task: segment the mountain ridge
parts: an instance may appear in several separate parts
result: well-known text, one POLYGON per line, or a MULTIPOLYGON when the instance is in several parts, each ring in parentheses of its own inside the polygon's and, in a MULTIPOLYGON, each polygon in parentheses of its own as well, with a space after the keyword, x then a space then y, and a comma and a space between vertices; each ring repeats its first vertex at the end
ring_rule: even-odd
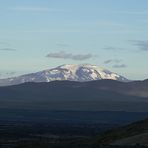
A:
POLYGON ((103 144, 120 145, 124 146, 131 145, 148 145, 148 119, 143 119, 145 120, 142 120, 126 125, 122 127, 117 128, 107 131, 106 132, 102 134, 97 137, 97 143, 103 144))
POLYGON ((148 111, 148 83, 144 82, 128 82, 126 83, 113 80, 100 80, 96 81, 83 82, 69 81, 54 81, 46 83, 46 82, 37 83, 31 82, 17 85, 0 87, 0 107, 6 107, 33 108, 37 108, 37 109, 41 108, 53 110, 97 110, 102 111, 100 110, 127 111, 138 111, 142 112, 144 111, 148 111))

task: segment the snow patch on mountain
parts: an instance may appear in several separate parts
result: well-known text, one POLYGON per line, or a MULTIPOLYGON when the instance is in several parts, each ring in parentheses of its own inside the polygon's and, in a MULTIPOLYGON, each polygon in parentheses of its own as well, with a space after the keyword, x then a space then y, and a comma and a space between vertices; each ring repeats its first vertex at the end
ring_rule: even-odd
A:
POLYGON ((69 64, 65 64, 67 65, 62 65, 55 68, 49 69, 34 73, 24 75, 16 77, 5 79, 1 79, 0 82, 0 86, 13 85, 19 84, 27 82, 48 82, 57 80, 61 80, 78 81, 82 82, 89 81, 105 79, 109 79, 126 82, 128 81, 126 78, 119 75, 108 70, 94 65, 86 64, 79 65, 69 64))

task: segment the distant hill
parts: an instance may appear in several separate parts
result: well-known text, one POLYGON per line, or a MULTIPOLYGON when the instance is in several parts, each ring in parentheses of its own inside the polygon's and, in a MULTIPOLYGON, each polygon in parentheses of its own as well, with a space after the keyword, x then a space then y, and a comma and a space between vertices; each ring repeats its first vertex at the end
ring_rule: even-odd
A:
POLYGON ((111 80, 99 80, 97 81, 82 82, 64 81, 54 81, 47 83, 26 83, 18 85, 4 87, 0 87, 0 107, 28 108, 35 108, 39 109, 41 108, 55 110, 98 110, 128 111, 148 111, 148 80, 143 81, 127 82, 127 83, 111 80))

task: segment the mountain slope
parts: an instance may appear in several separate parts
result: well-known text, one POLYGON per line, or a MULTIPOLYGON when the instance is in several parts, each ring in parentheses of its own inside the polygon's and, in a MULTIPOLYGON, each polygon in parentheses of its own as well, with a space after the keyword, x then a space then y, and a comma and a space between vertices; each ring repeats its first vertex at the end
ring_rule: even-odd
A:
POLYGON ((103 134, 102 133, 99 137, 98 135, 97 141, 98 143, 103 144, 120 145, 134 145, 138 144, 143 145, 148 145, 148 119, 145 120, 133 123, 129 125, 115 129, 108 131, 103 134))
POLYGON ((0 86, 14 85, 23 83, 28 82, 48 82, 57 80, 61 80, 78 81, 83 82, 88 81, 105 79, 109 79, 121 81, 125 82, 129 81, 127 79, 115 73, 111 72, 108 70, 101 68, 97 66, 85 64, 83 65, 74 65, 71 64, 67 65, 63 65, 55 68, 42 71, 35 73, 28 74, 16 77, 5 79, 1 79, 0 82, 0 86))

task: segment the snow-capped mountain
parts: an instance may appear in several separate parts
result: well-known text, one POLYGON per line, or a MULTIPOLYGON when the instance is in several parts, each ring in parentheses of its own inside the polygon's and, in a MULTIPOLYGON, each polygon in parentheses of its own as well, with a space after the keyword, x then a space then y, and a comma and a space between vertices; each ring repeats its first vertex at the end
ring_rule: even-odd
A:
POLYGON ((110 71, 99 67, 94 65, 85 64, 81 65, 68 64, 60 66, 59 66, 55 68, 49 69, 34 73, 23 75, 6 79, 1 79, 0 82, 0 86, 14 85, 23 83, 28 82, 48 82, 57 80, 61 80, 78 81, 82 82, 89 81, 105 79, 109 79, 126 82, 128 81, 128 79, 110 71))

